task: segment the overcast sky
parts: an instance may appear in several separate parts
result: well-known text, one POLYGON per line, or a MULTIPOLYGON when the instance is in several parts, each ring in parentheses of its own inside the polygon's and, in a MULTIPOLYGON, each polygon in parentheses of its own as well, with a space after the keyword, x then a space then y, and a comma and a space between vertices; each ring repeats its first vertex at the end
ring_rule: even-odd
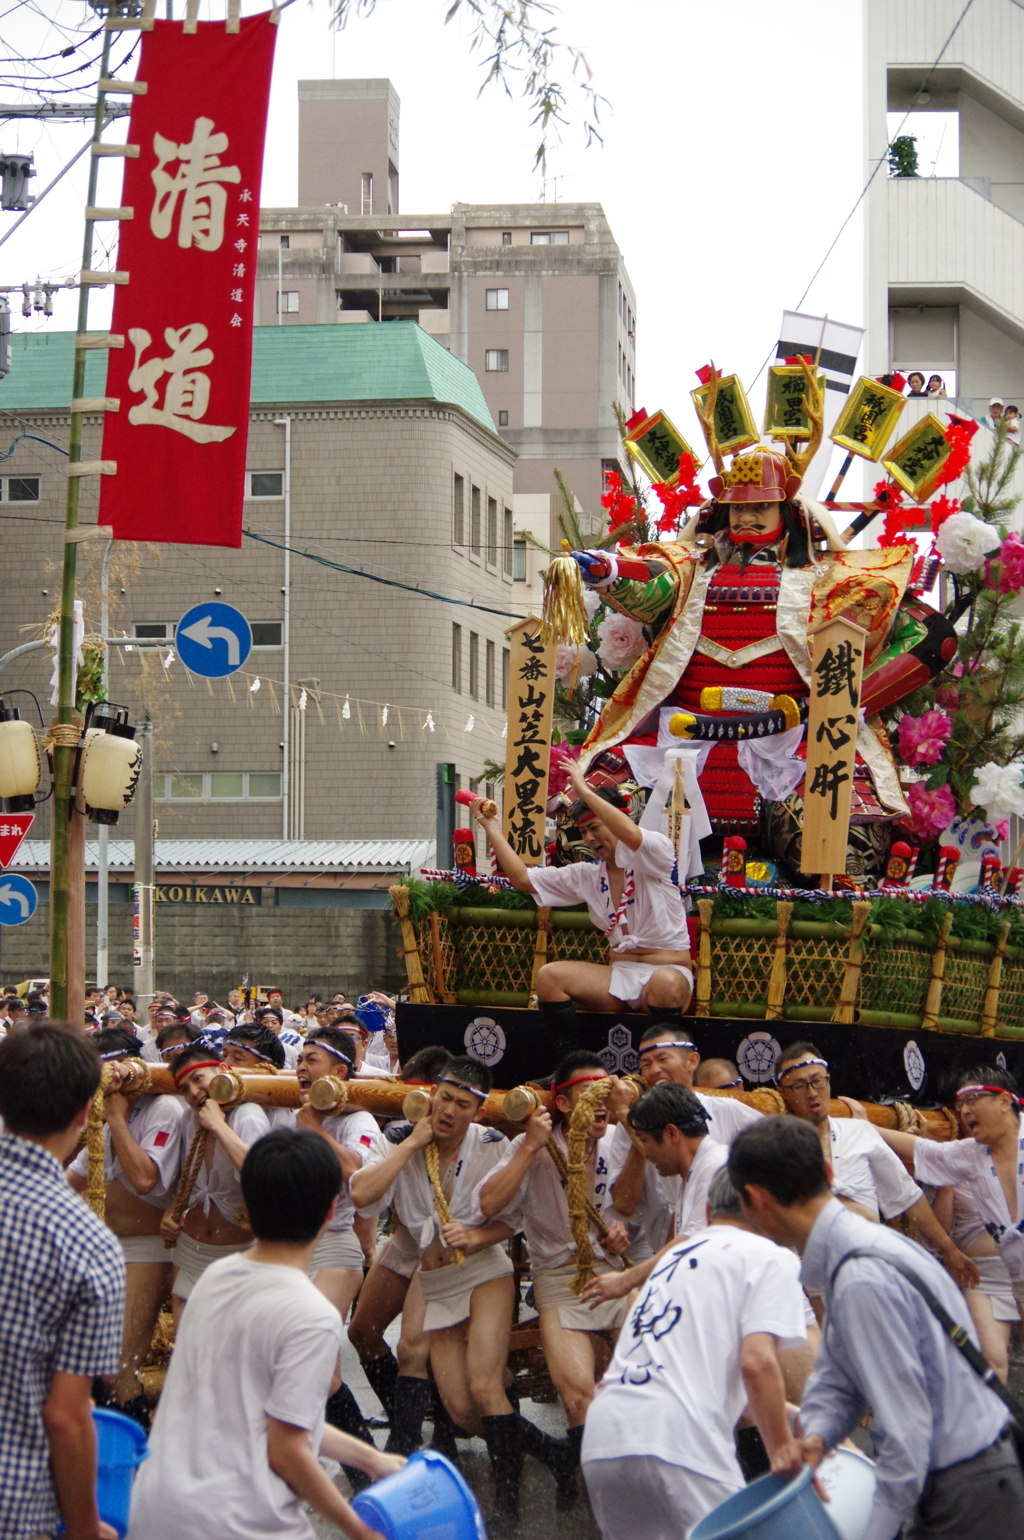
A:
MULTIPOLYGON (((860 6, 797 0, 780 9, 757 0, 710 6, 703 0, 564 0, 557 17, 560 34, 586 50, 595 86, 610 100, 603 117, 604 145, 587 148, 578 122, 571 123, 549 157, 549 189, 565 200, 602 202, 637 292, 638 405, 665 409, 689 438, 699 438, 689 399, 696 368, 710 359, 750 383, 776 342, 782 308, 794 308, 861 190, 863 178, 860 6)), ((401 99, 401 212, 443 212, 454 202, 535 201, 543 190, 532 164, 537 138, 524 104, 490 87, 478 100, 482 74, 458 22, 442 25, 448 0, 379 0, 375 14, 332 34, 327 0, 297 0, 281 17, 263 181, 264 205, 290 205, 296 198, 297 79, 389 76, 401 99)), ((0 250, 0 283, 68 276, 79 268, 88 157, 84 157, 0 250)), ((54 0, 51 21, 27 1, 0 17, 5 57, 46 55, 83 38, 96 20, 81 0, 54 0)), ((859 325, 862 320, 862 222, 857 213, 804 302, 803 309, 859 325)), ((88 124, 4 124, 0 149, 34 151, 38 194, 88 136, 88 124)), ((12 299, 14 329, 73 329, 75 296, 58 295, 54 320, 21 320, 19 295, 12 299)), ((100 202, 117 202, 114 164, 105 161, 100 202)), ((109 301, 91 298, 90 326, 107 325, 109 301)), ((223 17, 225 0, 203 0, 201 19, 223 17)), ((39 67, 67 69, 96 50, 95 42, 75 56, 39 67)), ((81 98, 91 96, 96 70, 83 73, 81 98)), ((8 84, 0 101, 25 100, 8 84)), ((130 33, 114 54, 119 60, 133 44, 130 33)), ((0 236, 18 216, 1 214, 0 236)), ((243 15, 266 7, 243 0, 243 15)), ((754 391, 759 417, 764 395, 754 391)))

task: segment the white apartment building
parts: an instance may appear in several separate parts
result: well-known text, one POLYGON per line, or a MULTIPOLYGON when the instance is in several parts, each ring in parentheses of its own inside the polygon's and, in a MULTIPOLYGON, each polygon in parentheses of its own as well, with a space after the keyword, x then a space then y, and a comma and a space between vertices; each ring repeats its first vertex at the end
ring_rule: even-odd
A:
MULTIPOLYGON (((1024 406, 1024 9, 1005 0, 975 0, 960 23, 964 0, 865 0, 866 178, 875 173, 866 197, 866 371, 876 376, 889 369, 940 374, 957 405, 979 418, 987 416, 991 396, 1024 406), (917 176, 890 176, 886 148, 897 134, 917 138, 920 162, 917 176)), ((912 401, 902 415, 901 430, 933 406, 941 411, 948 404, 912 401)))

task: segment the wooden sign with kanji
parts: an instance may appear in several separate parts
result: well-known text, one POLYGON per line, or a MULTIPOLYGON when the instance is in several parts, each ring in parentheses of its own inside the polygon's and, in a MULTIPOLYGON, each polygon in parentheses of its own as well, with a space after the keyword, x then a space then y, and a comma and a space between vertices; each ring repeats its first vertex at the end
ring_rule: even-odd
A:
POLYGON ((511 648, 509 686, 503 832, 511 847, 527 865, 544 863, 545 843, 544 839, 555 679, 556 645, 553 638, 546 646, 540 640, 541 618, 529 617, 513 626, 509 633, 511 648))
POLYGON ((801 867, 806 875, 845 873, 865 648, 867 631, 842 617, 823 624, 809 634, 811 670, 801 867))

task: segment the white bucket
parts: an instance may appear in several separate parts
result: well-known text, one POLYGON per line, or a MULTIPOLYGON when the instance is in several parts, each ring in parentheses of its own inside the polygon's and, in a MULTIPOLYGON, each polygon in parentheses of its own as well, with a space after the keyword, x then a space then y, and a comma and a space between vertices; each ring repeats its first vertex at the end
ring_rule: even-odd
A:
POLYGON ((816 1477, 829 1496, 826 1511, 842 1540, 862 1540, 867 1530, 875 1497, 876 1479, 874 1462, 858 1450, 850 1448, 841 1448, 821 1461, 816 1470, 816 1477))

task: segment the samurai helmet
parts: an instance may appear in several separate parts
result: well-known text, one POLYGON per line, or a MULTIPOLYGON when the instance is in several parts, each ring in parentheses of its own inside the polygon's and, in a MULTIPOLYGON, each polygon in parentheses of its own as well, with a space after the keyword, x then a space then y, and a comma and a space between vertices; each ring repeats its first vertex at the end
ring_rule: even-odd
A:
POLYGON ((734 456, 730 468, 708 482, 713 497, 719 502, 736 503, 786 502, 795 495, 801 484, 802 477, 794 472, 792 464, 785 454, 759 446, 752 451, 734 456))

